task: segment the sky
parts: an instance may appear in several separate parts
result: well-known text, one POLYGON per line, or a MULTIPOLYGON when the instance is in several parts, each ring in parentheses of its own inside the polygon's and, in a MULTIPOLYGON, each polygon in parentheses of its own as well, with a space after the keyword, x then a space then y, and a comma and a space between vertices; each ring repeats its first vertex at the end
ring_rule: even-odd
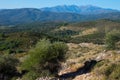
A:
POLYGON ((105 8, 117 9, 120 10, 120 0, 0 0, 0 9, 6 9, 21 8, 37 8, 50 7, 60 5, 76 5, 80 6, 85 5, 92 5, 105 8))

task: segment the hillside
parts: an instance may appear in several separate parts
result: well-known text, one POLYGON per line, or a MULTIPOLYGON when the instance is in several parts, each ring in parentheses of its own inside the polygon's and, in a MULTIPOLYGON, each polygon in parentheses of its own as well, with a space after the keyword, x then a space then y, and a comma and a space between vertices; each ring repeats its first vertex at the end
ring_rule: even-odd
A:
POLYGON ((106 20, 102 19, 104 20, 99 20, 87 22, 80 22, 69 24, 65 26, 61 26, 59 29, 55 29, 52 33, 56 35, 54 36, 58 36, 64 38, 68 38, 68 42, 78 43, 83 42, 91 42, 100 44, 98 43, 104 43, 104 38, 107 32, 111 31, 112 30, 120 30, 120 25, 119 21, 108 20, 104 19, 106 20))
POLYGON ((62 62, 61 63, 62 66, 58 73, 58 76, 54 78, 52 77, 43 77, 36 79, 39 80, 43 79, 45 80, 49 80, 52 78, 58 80, 56 79, 75 80, 108 80, 106 79, 113 80, 118 80, 120 79, 119 75, 120 69, 120 61, 119 63, 120 57, 120 52, 119 47, 120 49, 120 42, 119 44, 120 38, 114 38, 114 40, 118 40, 116 43, 116 49, 112 50, 106 49, 106 44, 105 40, 106 34, 107 34, 113 30, 118 30, 120 33, 120 25, 119 21, 105 20, 99 20, 97 21, 86 22, 80 23, 74 23, 63 26, 60 27, 52 31, 53 33, 55 30, 56 35, 57 35, 68 38, 68 42, 69 41, 67 44, 68 48, 67 57, 66 61, 62 62), (71 39, 72 37, 75 41, 70 42, 71 39), (67 36, 71 36, 71 38, 66 37, 67 36), (66 35, 65 33, 66 30, 66 35))
POLYGON ((3 74, 5 75, 0 77, 3 80, 6 78, 6 80, 17 80, 15 79, 22 80, 37 80, 35 79, 42 80, 58 79, 73 80, 108 80, 106 79, 113 80, 119 80, 120 78, 119 76, 120 68, 120 21, 115 20, 101 19, 103 20, 99 20, 87 22, 78 22, 74 23, 62 22, 35 22, 23 24, 21 24, 13 26, 0 26, 0 75, 3 74))
POLYGON ((118 50, 107 50, 109 51, 104 50, 104 45, 99 45, 91 43, 81 43, 79 44, 70 43, 66 44, 69 46, 69 52, 67 53, 71 53, 67 56, 69 56, 66 62, 62 63, 63 68, 62 69, 61 71, 60 69, 59 75, 62 75, 63 78, 66 78, 66 80, 106 80, 108 79, 113 80, 117 80, 115 79, 119 80, 120 78, 118 75, 120 75, 119 73, 120 69, 119 67, 120 65, 120 61, 119 63, 120 57, 120 51, 118 50), (89 66, 92 65, 91 67, 89 66), (93 64, 92 62, 93 60, 93 64), (116 74, 116 78, 115 76, 116 74), (116 68, 113 68, 114 67, 116 68), (113 69, 115 70, 112 70, 113 69))
MULTIPOLYGON (((118 11, 113 11, 115 10, 111 11, 111 10, 109 11, 108 9, 108 12, 103 10, 103 13, 101 10, 100 13, 96 14, 93 14, 96 12, 96 8, 95 11, 91 11, 91 8, 85 9, 88 10, 84 12, 88 13, 92 13, 90 14, 84 14, 72 13, 68 11, 69 12, 64 11, 66 12, 56 12, 46 11, 48 10, 44 11, 40 10, 41 9, 33 8, 22 8, 20 9, 4 9, 0 10, 0 25, 13 25, 26 23, 39 22, 61 22, 59 21, 64 22, 82 22, 89 21, 93 20, 104 19, 119 20, 120 18, 120 12, 118 11)), ((97 12, 99 12, 98 10, 97 12)))
POLYGON ((49 21, 76 21, 80 20, 81 16, 77 14, 67 13, 58 13, 50 12, 42 11, 38 9, 34 9, 26 8, 24 9, 15 9, 1 10, 0 13, 0 24, 16 24, 25 23, 29 23, 39 21, 37 22, 42 21, 42 22, 47 21, 45 22, 49 21), (67 17, 64 17, 65 16, 67 17))

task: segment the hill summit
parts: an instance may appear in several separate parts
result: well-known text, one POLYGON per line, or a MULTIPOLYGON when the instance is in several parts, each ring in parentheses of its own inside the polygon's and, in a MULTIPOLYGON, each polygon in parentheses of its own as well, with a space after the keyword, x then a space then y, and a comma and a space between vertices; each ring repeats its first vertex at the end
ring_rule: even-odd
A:
POLYGON ((85 14, 96 14, 107 13, 118 12, 118 10, 111 9, 107 8, 103 8, 91 5, 80 6, 74 5, 64 5, 60 6, 56 6, 52 7, 41 8, 42 11, 46 11, 55 12, 68 12, 72 13, 85 14))

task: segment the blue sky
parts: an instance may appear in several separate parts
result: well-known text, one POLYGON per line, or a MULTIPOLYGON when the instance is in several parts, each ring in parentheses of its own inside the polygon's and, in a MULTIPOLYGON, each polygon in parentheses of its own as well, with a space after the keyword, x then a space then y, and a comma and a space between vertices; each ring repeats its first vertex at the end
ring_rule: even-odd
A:
POLYGON ((77 6, 86 5, 93 5, 105 8, 109 8, 116 9, 120 10, 120 0, 0 0, 0 9, 4 9, 19 8, 36 8, 49 7, 59 5, 79 5, 77 6))

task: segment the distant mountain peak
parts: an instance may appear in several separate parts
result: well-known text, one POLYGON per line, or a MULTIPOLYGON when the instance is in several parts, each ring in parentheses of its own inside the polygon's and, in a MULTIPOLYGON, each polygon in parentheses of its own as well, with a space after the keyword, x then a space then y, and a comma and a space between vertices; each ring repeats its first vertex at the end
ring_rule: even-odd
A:
POLYGON ((118 12, 118 10, 108 9, 95 6, 91 5, 85 5, 81 6, 73 5, 61 5, 52 7, 41 8, 41 11, 45 11, 54 12, 67 12, 81 14, 98 14, 105 13, 118 12))
POLYGON ((63 5, 65 6, 59 6, 44 8, 40 9, 34 8, 28 8, 12 9, 4 9, 0 10, 0 25, 11 25, 25 23, 38 22, 55 21, 59 22, 57 21, 73 22, 80 21, 78 22, 83 21, 87 21, 101 19, 110 19, 115 20, 120 19, 120 12, 116 10, 100 8, 100 7, 93 6, 89 5, 85 6, 67 5, 63 5))
POLYGON ((84 8, 102 8, 97 6, 91 5, 82 5, 84 6, 79 6, 77 7, 84 8))

